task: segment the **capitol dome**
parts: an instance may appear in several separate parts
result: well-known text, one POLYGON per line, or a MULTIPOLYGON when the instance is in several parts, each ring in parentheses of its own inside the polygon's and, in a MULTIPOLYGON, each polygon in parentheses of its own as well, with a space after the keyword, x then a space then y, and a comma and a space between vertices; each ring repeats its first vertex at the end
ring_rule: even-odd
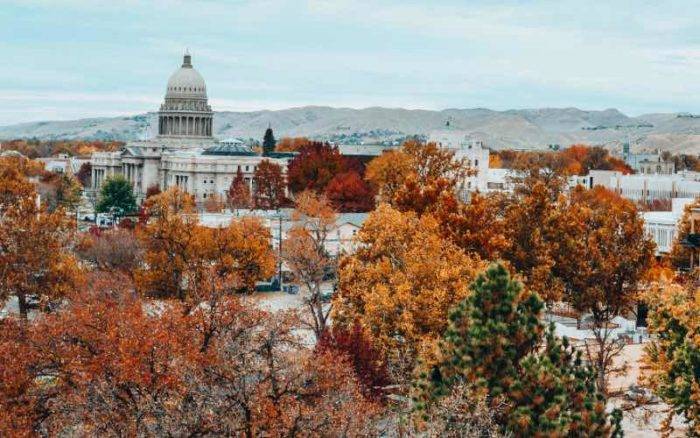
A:
POLYGON ((167 84, 166 97, 181 98, 206 98, 206 85, 204 80, 197 70, 193 68, 191 61, 191 54, 185 53, 182 66, 170 76, 167 84))
POLYGON ((213 115, 212 110, 208 103, 205 80, 192 66, 191 55, 186 51, 182 66, 169 77, 164 101, 159 110, 158 137, 212 139, 213 115))

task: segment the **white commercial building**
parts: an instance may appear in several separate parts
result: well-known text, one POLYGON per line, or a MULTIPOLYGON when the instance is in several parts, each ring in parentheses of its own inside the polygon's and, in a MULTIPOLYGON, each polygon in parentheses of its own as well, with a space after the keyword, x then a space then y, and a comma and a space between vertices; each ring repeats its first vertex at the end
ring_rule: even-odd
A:
POLYGON ((588 186, 600 185, 616 192, 628 199, 636 201, 647 202, 658 200, 680 198, 695 198, 700 196, 700 173, 694 172, 683 172, 667 175, 655 175, 651 174, 639 175, 625 175, 618 171, 611 171, 591 170, 588 176, 589 180, 588 186))
POLYGON ((481 141, 473 140, 466 132, 455 130, 443 130, 431 132, 428 141, 436 143, 439 147, 451 150, 455 152, 455 158, 460 159, 464 159, 475 174, 466 178, 463 189, 467 191, 486 191, 488 183, 489 161, 490 152, 481 141))
POLYGON ((656 244, 656 251, 657 255, 670 253, 677 235, 678 227, 686 206, 695 200, 691 198, 676 198, 672 200, 672 211, 651 211, 641 213, 644 220, 645 231, 653 239, 656 244))

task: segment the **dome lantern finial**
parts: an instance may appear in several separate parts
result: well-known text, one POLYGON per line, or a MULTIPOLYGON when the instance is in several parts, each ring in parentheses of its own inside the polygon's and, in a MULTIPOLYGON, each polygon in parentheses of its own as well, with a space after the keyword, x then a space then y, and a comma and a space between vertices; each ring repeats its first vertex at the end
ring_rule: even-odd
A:
POLYGON ((191 60, 191 56, 188 49, 186 49, 184 54, 182 67, 191 68, 192 66, 191 60))

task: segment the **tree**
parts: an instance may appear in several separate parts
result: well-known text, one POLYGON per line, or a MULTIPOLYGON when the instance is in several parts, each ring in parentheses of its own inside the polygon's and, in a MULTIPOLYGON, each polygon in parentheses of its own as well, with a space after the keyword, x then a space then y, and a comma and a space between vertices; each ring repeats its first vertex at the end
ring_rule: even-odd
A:
POLYGON ((392 203, 395 195, 408 177, 412 170, 412 165, 410 157, 403 150, 390 150, 384 152, 379 156, 370 161, 365 172, 365 178, 377 194, 382 202, 392 203))
POLYGON ((77 252, 81 258, 93 265, 99 270, 116 271, 131 275, 138 268, 139 268, 143 260, 143 248, 141 243, 136 237, 133 231, 126 229, 119 228, 117 229, 100 232, 98 235, 86 234, 77 249, 77 252))
POLYGON ((352 365, 359 382, 366 397, 376 400, 380 400, 384 393, 384 388, 390 384, 390 379, 385 358, 380 350, 374 345, 370 336, 358 321, 349 328, 342 327, 336 325, 327 330, 316 345, 316 353, 333 352, 347 356, 352 365))
POLYGON ((220 213, 223 209, 224 205, 221 199, 217 193, 209 193, 204 203, 204 208, 206 212, 211 213, 220 213))
POLYGON ((697 371, 700 367, 700 304, 698 300, 697 291, 683 287, 677 284, 662 283, 645 294, 646 301, 649 305, 650 311, 648 320, 650 333, 657 335, 646 347, 644 361, 647 370, 643 377, 644 382, 650 386, 658 396, 671 406, 668 418, 662 423, 662 432, 668 434, 672 433, 671 422, 674 415, 682 415, 688 426, 688 435, 700 435, 700 375, 697 371))
POLYGON ((356 171, 349 171, 335 176, 327 185, 325 191, 325 195, 337 210, 341 212, 364 212, 371 211, 374 207, 374 194, 370 188, 356 171))
POLYGON ((10 160, 6 162, 0 162, 0 213, 4 209, 16 203, 23 198, 36 197, 36 193, 35 186, 27 180, 13 164, 10 160))
POLYGON ((208 295, 200 306, 191 306, 176 301, 159 308, 142 300, 122 278, 100 274, 91 280, 89 289, 76 291, 67 307, 23 327, 11 318, 0 320, 0 431, 11 436, 30 436, 40 432, 50 436, 76 435, 107 436, 293 436, 304 435, 365 436, 373 434, 372 425, 378 408, 363 397, 351 366, 345 357, 334 352, 315 353, 303 346, 298 334, 299 327, 294 312, 267 313, 224 293, 208 295))
POLYGON ((386 356, 394 382, 403 383, 414 369, 418 355, 421 351, 434 345, 447 326, 446 316, 449 309, 467 296, 469 284, 483 264, 477 257, 469 256, 453 244, 442 238, 438 222, 430 215, 417 216, 412 212, 401 212, 383 203, 370 214, 357 235, 358 250, 341 261, 338 291, 333 299, 333 323, 349 329, 356 321, 369 331, 375 343, 386 356))
POLYGON ((495 438, 509 435, 503 434, 495 419, 499 412, 498 408, 488 405, 485 395, 462 383, 452 385, 450 393, 432 403, 420 412, 420 418, 415 419, 410 425, 414 427, 411 436, 423 436, 452 438, 481 437, 495 438))
POLYGON ((502 251, 504 259, 508 261, 512 268, 521 275, 528 288, 537 292, 548 302, 556 301, 562 297, 563 286, 553 270, 556 261, 553 254, 559 241, 560 233, 569 231, 563 224, 562 214, 564 199, 557 194, 558 188, 553 188, 539 179, 531 179, 520 188, 521 194, 510 200, 505 210, 505 234, 508 244, 507 250, 502 251))
POLYGON ((133 194, 133 190, 131 184, 121 176, 117 175, 107 179, 103 185, 100 194, 100 198, 96 210, 99 212, 109 212, 114 210, 123 214, 136 211, 136 200, 133 194))
POLYGON ((0 302, 6 302, 9 297, 13 296, 17 298, 21 317, 26 320, 28 314, 30 297, 35 297, 44 305, 51 301, 60 299, 72 288, 81 281, 82 276, 77 261, 69 250, 72 239, 72 231, 75 226, 62 209, 49 213, 44 207, 38 206, 33 196, 22 196, 12 205, 5 206, 0 213, 0 302))
POLYGON ((688 269, 690 265, 691 251, 688 247, 684 246, 681 242, 686 239, 691 229, 690 219, 692 209, 700 207, 700 199, 697 199, 685 207, 683 215, 678 225, 678 231, 672 247, 671 252, 668 257, 673 267, 677 269, 688 269))
POLYGON ((263 156, 269 156, 275 149, 276 141, 274 137, 273 131, 270 126, 265 131, 264 135, 262 149, 263 147, 263 156))
POLYGON ((136 271, 135 276, 137 287, 143 294, 154 297, 163 298, 169 297, 184 300, 188 297, 188 293, 197 288, 207 266, 207 252, 212 244, 210 233, 198 225, 194 209, 194 200, 190 195, 175 187, 159 195, 153 196, 146 201, 145 207, 151 219, 147 225, 141 228, 138 235, 145 248, 145 267, 136 271))
POLYGON ((296 194, 308 190, 312 190, 318 193, 323 193, 326 187, 335 175, 343 172, 347 167, 346 161, 337 148, 326 143, 318 142, 312 142, 305 145, 299 150, 299 154, 294 157, 288 164, 287 172, 288 184, 291 191, 296 194))
POLYGON ((160 194, 161 192, 159 185, 155 184, 148 187, 146 193, 146 198, 149 198, 156 195, 160 194))
POLYGON ((137 287, 144 295, 160 298, 175 298, 196 306, 213 286, 228 294, 239 292, 253 292, 256 281, 269 277, 274 273, 275 259, 270 246, 270 232, 256 219, 247 219, 232 222, 227 228, 211 229, 200 226, 194 213, 194 201, 190 195, 175 188, 148 199, 145 205, 151 217, 149 223, 138 232, 145 249, 144 266, 137 270, 135 276, 137 287))
POLYGON ((52 211, 59 207, 62 207, 69 211, 74 211, 80 203, 82 190, 80 183, 74 177, 64 173, 52 174, 46 176, 39 185, 39 193, 41 194, 43 202, 47 205, 48 209, 52 211))
POLYGON ((253 202, 256 208, 261 209, 276 209, 281 207, 285 202, 285 180, 281 166, 268 160, 262 160, 258 165, 254 174, 254 183, 255 189, 253 202))
POLYGON ((508 224, 505 213, 507 203, 503 196, 497 193, 483 195, 477 192, 470 195, 469 199, 463 202, 451 193, 444 193, 439 200, 434 214, 440 225, 443 236, 449 240, 469 254, 476 254, 484 260, 496 260, 510 247, 512 242, 507 234, 508 224))
POLYGON ((283 137, 277 142, 276 147, 276 151, 281 152, 296 152, 302 148, 305 145, 311 142, 308 138, 304 137, 283 137))
POLYGON ((210 256, 219 277, 228 277, 230 282, 234 280, 235 292, 241 292, 252 293, 255 289, 255 282, 271 277, 275 273, 276 258, 270 245, 271 237, 270 231, 257 218, 244 218, 239 221, 233 221, 228 227, 215 229, 213 231, 210 256))
POLYGON ((251 197, 249 185, 245 180, 242 172, 239 167, 235 177, 232 181, 227 193, 227 200, 228 204, 231 209, 243 209, 251 207, 251 197))
POLYGON ((326 198, 309 191, 301 193, 297 198, 294 214, 292 218, 296 223, 288 232, 283 245, 283 258, 296 278, 306 287, 304 303, 308 310, 306 323, 313 331, 318 341, 326 331, 329 324, 329 316, 332 306, 324 303, 322 285, 324 278, 335 270, 335 262, 326 248, 330 231, 336 226, 336 214, 326 198))
MULTIPOLYGON (((407 158, 409 172, 401 177, 401 182, 388 202, 400 210, 405 211, 413 211, 420 215, 426 212, 433 212, 440 199, 446 196, 455 196, 461 190, 465 177, 472 173, 464 160, 458 160, 454 158, 454 151, 440 148, 434 143, 423 144, 415 141, 407 141, 402 147, 402 152, 407 158)), ((374 183, 381 186, 380 180, 374 183)))
POLYGON ((616 317, 635 310, 639 291, 652 264, 654 253, 654 244, 644 230, 644 224, 633 203, 602 187, 587 190, 579 186, 572 191, 570 201, 573 208, 575 220, 561 226, 573 234, 553 270, 564 286, 564 299, 575 309, 583 314, 591 314, 590 328, 594 336, 593 344, 587 346, 588 359, 595 365, 598 376, 597 382, 599 390, 606 392, 608 378, 614 357, 621 351, 623 343, 613 338, 612 320, 616 317))
POLYGON ((92 166, 90 162, 85 162, 81 164, 81 165, 78 171, 75 176, 82 186, 83 188, 87 188, 91 187, 92 177, 92 166))
POLYGON ((420 401, 417 406, 420 411, 451 394, 455 386, 464 385, 485 391, 492 406, 503 408, 495 415, 504 432, 519 436, 607 436, 613 432, 612 418, 605 412, 605 399, 595 386, 595 372, 581 364, 581 354, 568 345, 568 341, 555 338, 552 326, 548 330, 540 320, 543 303, 536 294, 523 289, 522 284, 512 279, 502 264, 492 264, 485 273, 479 275, 471 286, 472 293, 450 312, 448 329, 440 346, 439 361, 427 372, 423 373, 418 384, 420 401))

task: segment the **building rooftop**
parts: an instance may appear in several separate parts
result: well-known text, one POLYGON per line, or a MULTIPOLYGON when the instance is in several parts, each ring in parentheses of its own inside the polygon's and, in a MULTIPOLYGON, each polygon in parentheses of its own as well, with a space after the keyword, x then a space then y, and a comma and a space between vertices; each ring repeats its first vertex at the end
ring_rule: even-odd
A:
POLYGON ((256 153, 242 143, 234 142, 223 142, 213 146, 205 149, 202 155, 225 156, 253 156, 257 155, 256 153))

